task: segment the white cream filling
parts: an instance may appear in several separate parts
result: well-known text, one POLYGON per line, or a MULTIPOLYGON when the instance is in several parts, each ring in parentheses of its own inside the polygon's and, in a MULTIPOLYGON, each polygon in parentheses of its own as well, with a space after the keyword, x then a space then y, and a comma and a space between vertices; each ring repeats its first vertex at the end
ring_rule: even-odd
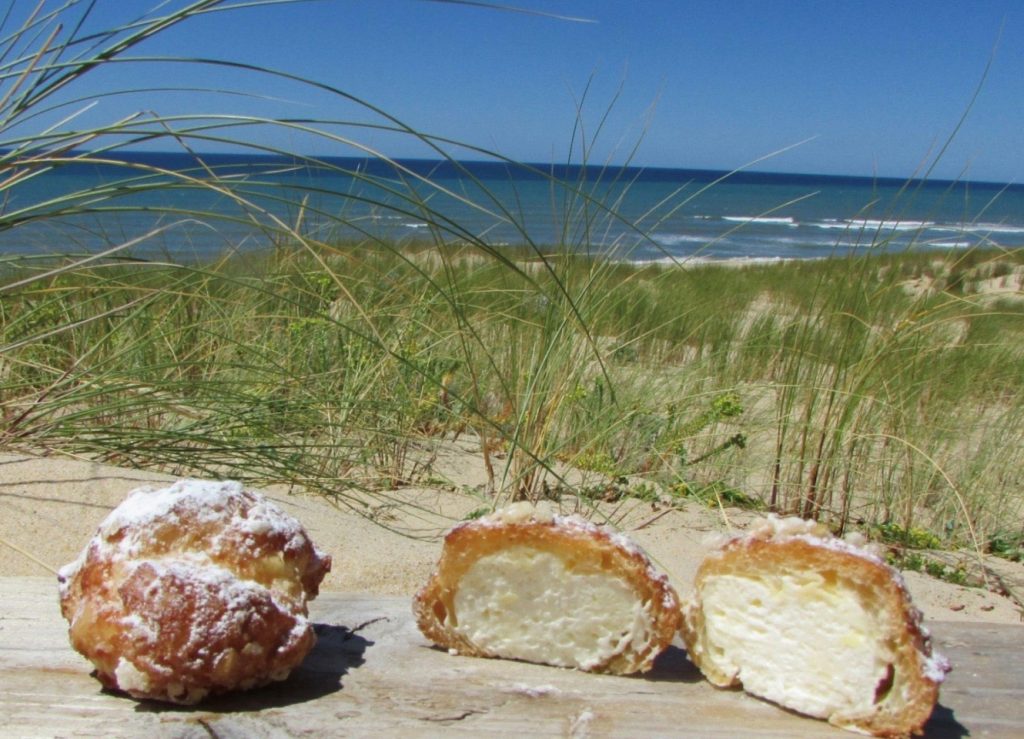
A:
POLYGON ((826 583, 818 573, 808 572, 797 575, 785 574, 755 579, 733 576, 717 576, 704 581, 702 592, 708 654, 725 673, 738 676, 747 691, 805 714, 825 718, 840 710, 847 714, 871 711, 878 687, 886 680, 889 664, 875 635, 880 632, 877 617, 867 610, 855 591, 826 583))
POLYGON ((611 575, 575 573, 568 569, 559 556, 530 547, 514 546, 479 559, 461 579, 454 599, 455 631, 479 648, 494 656, 589 670, 632 648, 639 649, 650 639, 653 625, 649 611, 625 581, 611 575))

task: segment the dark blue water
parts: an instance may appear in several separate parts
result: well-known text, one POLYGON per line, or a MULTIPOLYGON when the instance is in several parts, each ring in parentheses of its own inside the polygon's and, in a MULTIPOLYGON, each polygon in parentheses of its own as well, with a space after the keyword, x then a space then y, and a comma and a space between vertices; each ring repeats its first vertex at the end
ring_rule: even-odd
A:
POLYGON ((914 182, 847 177, 646 168, 609 169, 488 162, 381 161, 350 159, 299 160, 243 155, 205 155, 201 163, 188 154, 118 154, 125 164, 69 163, 5 187, 0 220, 0 254, 90 253, 129 244, 133 255, 188 260, 269 248, 286 241, 289 228, 317 241, 461 242, 503 246, 559 247, 637 261, 711 259, 767 260, 820 257, 866 250, 960 250, 980 246, 1015 248, 1024 246, 1024 187, 988 183, 914 182))

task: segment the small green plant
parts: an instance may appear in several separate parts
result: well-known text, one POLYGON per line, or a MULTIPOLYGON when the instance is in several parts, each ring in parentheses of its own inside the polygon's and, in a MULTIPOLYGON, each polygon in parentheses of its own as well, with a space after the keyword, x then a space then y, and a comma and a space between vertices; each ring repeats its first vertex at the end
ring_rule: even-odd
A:
POLYGON ((608 452, 599 450, 589 450, 577 456, 573 461, 574 465, 580 470, 596 472, 610 478, 617 478, 621 476, 621 472, 616 461, 608 452))
POLYGON ((942 541, 939 537, 924 529, 916 527, 905 528, 895 523, 882 523, 872 528, 871 532, 875 538, 887 544, 892 544, 911 549, 942 549, 942 541))
POLYGON ((656 485, 645 481, 630 481, 625 476, 590 484, 573 486, 560 484, 546 489, 546 497, 559 501, 565 495, 570 495, 591 503, 602 502, 613 503, 628 499, 633 499, 651 503, 657 503, 664 502, 664 498, 656 485))
POLYGON ((764 502, 747 494, 740 490, 721 481, 701 484, 682 482, 678 482, 670 488, 671 495, 695 500, 709 507, 733 507, 751 510, 763 510, 765 506, 764 502))
POLYGON ((934 578, 957 585, 968 586, 972 585, 966 569, 962 565, 951 566, 914 551, 899 550, 889 552, 886 559, 892 566, 905 571, 922 572, 934 578))
POLYGON ((960 566, 954 567, 935 561, 927 561, 925 564, 925 572, 935 578, 959 585, 968 585, 968 578, 966 569, 960 566))
POLYGON ((930 576, 953 584, 962 585, 970 585, 966 568, 962 564, 952 566, 929 555, 926 550, 937 550, 943 548, 943 541, 933 533, 918 527, 904 527, 894 523, 888 522, 870 527, 869 532, 873 538, 891 547, 887 555, 888 562, 899 569, 924 573, 930 576))
POLYGON ((656 503, 662 501, 662 496, 657 486, 649 482, 641 481, 630 485, 628 491, 628 496, 646 502, 656 503))
POLYGON ((991 554, 1011 561, 1020 562, 1024 562, 1024 534, 1018 534, 1014 535, 1006 534, 998 534, 989 538, 988 545, 988 550, 991 554))

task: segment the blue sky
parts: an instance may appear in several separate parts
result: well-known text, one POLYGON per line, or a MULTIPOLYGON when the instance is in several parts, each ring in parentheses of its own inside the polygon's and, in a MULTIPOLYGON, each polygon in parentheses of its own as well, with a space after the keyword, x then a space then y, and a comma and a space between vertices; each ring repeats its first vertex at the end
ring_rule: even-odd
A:
MULTIPOLYGON (((970 2, 725 0, 505 0, 506 4, 591 19, 590 24, 423 0, 322 0, 211 15, 193 20, 142 47, 142 52, 216 57, 260 64, 324 81, 373 103, 418 129, 498 151, 513 158, 530 161, 564 161, 569 155, 578 102, 589 84, 581 115, 588 142, 607 112, 607 119, 591 149, 590 160, 672 167, 735 169, 793 144, 803 143, 756 165, 761 170, 905 177, 928 165, 956 127, 992 57, 992 67, 970 114, 932 176, 1024 182, 1024 3, 1015 0, 970 2)), ((142 104, 162 114, 217 111, 331 118, 366 118, 366 114, 330 96, 237 72, 150 65, 101 71, 89 83, 100 89, 120 86, 199 84, 252 91, 275 99, 228 98, 195 93, 150 95, 142 104)), ((414 142, 369 131, 348 131, 349 135, 397 157, 425 154, 414 142)), ((96 21, 114 20, 153 6, 157 0, 99 0, 96 21)), ((294 134, 265 132, 268 143, 288 147, 318 147, 318 153, 352 154, 294 134)), ((88 115, 113 117, 141 101, 106 99, 88 115)))

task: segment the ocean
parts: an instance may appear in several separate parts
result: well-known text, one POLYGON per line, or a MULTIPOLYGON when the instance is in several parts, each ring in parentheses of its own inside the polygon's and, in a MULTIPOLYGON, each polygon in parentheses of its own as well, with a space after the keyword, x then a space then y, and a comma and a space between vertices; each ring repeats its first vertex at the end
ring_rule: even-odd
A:
POLYGON ((72 163, 5 185, 0 220, 0 255, 89 253, 131 243, 122 253, 145 259, 204 260, 230 252, 259 251, 281 243, 279 226, 301 224, 302 232, 321 241, 455 242, 484 243, 495 247, 530 246, 546 251, 556 247, 637 262, 708 260, 764 261, 817 258, 865 251, 964 250, 976 247, 1017 248, 1024 246, 1024 186, 974 182, 914 181, 852 177, 652 168, 617 168, 414 160, 383 161, 340 158, 300 161, 280 157, 227 154, 202 155, 202 165, 186 153, 121 153, 125 166, 72 163), (218 173, 221 189, 198 183, 207 168, 218 173), (160 175, 160 171, 189 172, 189 178, 160 175), (244 207, 228 190, 245 199, 244 207))

